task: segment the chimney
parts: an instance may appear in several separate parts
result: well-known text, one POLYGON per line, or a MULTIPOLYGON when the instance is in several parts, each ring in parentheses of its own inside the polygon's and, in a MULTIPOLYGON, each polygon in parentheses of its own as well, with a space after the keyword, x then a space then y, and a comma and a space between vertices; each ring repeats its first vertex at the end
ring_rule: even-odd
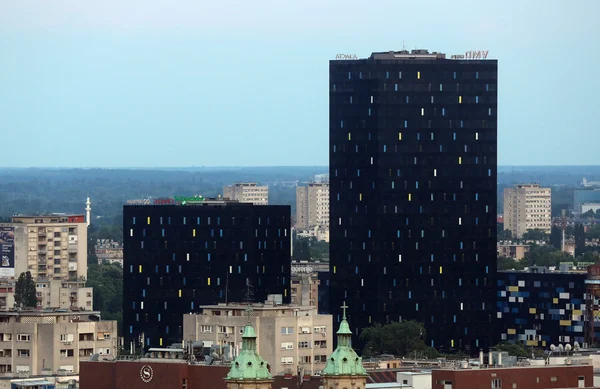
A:
POLYGON ((479 356, 479 360, 480 368, 483 367, 484 361, 484 354, 483 350, 480 350, 479 356))
POLYGON ((489 365, 492 366, 493 366, 493 354, 492 350, 490 350, 489 355, 489 365))
POLYGON ((498 355, 498 365, 501 366, 502 366, 502 352, 499 352, 498 355))

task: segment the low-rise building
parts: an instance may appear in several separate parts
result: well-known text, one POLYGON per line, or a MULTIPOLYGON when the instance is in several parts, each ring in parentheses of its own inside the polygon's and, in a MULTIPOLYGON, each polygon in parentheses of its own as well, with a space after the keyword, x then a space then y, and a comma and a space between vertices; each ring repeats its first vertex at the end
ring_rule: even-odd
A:
POLYGON ((93 311, 67 312, 60 310, 45 310, 43 311, 14 311, 0 312, 0 374, 9 375, 13 374, 30 375, 51 375, 60 372, 78 374, 80 360, 88 360, 92 355, 97 354, 103 358, 113 358, 117 352, 117 321, 102 321, 99 312, 93 311))
POLYGON ((433 369, 432 374, 432 389, 469 389, 490 388, 495 389, 506 388, 529 389, 574 388, 594 388, 593 378, 593 367, 589 365, 581 366, 566 365, 562 366, 522 367, 499 368, 433 369))
POLYGON ((525 254, 530 251, 530 245, 517 244, 505 243, 499 243, 497 246, 497 250, 498 256, 508 257, 516 260, 520 260, 524 258, 525 254))
MULTIPOLYGON (((332 351, 332 315, 318 315, 316 306, 280 305, 271 300, 263 304, 252 304, 251 322, 258 336, 258 351, 269 364, 274 375, 302 371, 306 374, 318 374, 324 367, 328 356, 332 351)), ((248 320, 246 312, 248 304, 225 304, 202 306, 202 314, 185 314, 183 322, 184 341, 202 341, 205 347, 219 346, 219 349, 228 348, 231 352, 231 357, 237 356, 241 348, 243 330, 248 320)))
POLYGON ((291 304, 295 305, 312 306, 318 307, 318 297, 320 281, 316 272, 311 273, 304 273, 292 274, 291 279, 291 304))
POLYGON ((98 239, 96 243, 95 250, 96 255, 98 259, 98 263, 101 264, 104 262, 113 263, 118 263, 122 268, 123 264, 123 247, 121 243, 112 240, 104 239, 98 239))

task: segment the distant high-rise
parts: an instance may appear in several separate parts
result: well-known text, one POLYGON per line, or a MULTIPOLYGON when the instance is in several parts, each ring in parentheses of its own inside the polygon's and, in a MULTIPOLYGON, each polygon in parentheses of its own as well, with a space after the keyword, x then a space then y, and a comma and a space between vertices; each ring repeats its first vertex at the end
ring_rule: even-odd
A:
POLYGON ((305 186, 298 186, 296 189, 296 228, 306 230, 315 227, 329 229, 329 183, 310 183, 305 186))
POLYGON ((260 186, 255 183, 237 183, 233 185, 224 186, 223 191, 223 197, 226 199, 235 200, 244 203, 252 203, 256 205, 268 205, 268 186, 260 186))
MULTIPOLYGON (((494 341, 496 266, 497 60, 471 59, 447 59, 446 55, 423 50, 407 51, 374 53, 367 59, 335 60, 330 62, 330 303, 340 321, 339 308, 344 301, 351 301, 349 316, 357 335, 364 328, 377 322, 383 324, 405 320, 418 320, 428 328, 428 344, 439 349, 487 350, 494 341)), ((482 58, 482 53, 470 53, 467 58, 482 58)))
POLYGON ((270 293, 283 295, 283 303, 290 302, 290 206, 260 206, 224 200, 212 200, 199 197, 189 198, 156 199, 154 204, 171 204, 167 205, 124 205, 124 270, 123 317, 126 345, 143 340, 145 346, 163 346, 182 341, 182 329, 183 313, 200 311, 200 306, 237 301, 264 301, 270 293))
POLYGON ((537 184, 519 184, 512 188, 504 188, 504 211, 503 215, 504 225, 504 230, 510 230, 514 238, 521 238, 527 230, 539 229, 549 234, 552 226, 551 219, 551 188, 542 188, 537 184))

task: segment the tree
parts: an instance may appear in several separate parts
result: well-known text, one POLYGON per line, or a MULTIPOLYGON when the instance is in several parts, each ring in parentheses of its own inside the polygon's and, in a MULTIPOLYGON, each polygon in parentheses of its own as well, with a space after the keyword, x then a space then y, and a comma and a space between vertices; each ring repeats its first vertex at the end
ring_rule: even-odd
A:
POLYGON ((511 240, 512 238, 512 234, 511 230, 505 229, 498 229, 497 238, 499 240, 511 240))
POLYGON ((573 258, 568 254, 556 249, 550 245, 531 245, 530 250, 521 261, 524 266, 545 266, 547 267, 554 266, 558 267, 561 262, 572 262, 573 258))
POLYGON ((550 237, 550 244, 555 248, 558 250, 562 250, 562 231, 556 226, 552 226, 550 237))
POLYGON ((519 343, 515 343, 503 342, 498 344, 492 348, 495 351, 503 351, 508 352, 510 356, 525 357, 529 357, 531 353, 528 353, 527 349, 519 343))
POLYGON ((310 249, 309 244, 307 239, 303 238, 298 238, 294 246, 293 254, 293 258, 295 261, 306 260, 306 261, 310 260, 310 249))
POLYGON ((586 233, 587 238, 590 239, 600 239, 600 224, 596 224, 589 227, 587 232, 586 233))
POLYGON ((588 218, 595 218, 596 216, 595 212, 591 209, 588 210, 588 211, 582 214, 581 213, 581 217, 588 218))
POLYGON ((433 356, 437 356, 437 351, 425 345, 426 334, 426 330, 422 324, 415 321, 404 321, 400 323, 396 322, 386 325, 376 324, 363 330, 359 339, 365 343, 364 354, 367 355, 392 354, 398 356, 412 355, 415 352, 429 357, 433 356))
POLYGON ((575 246, 575 256, 579 256, 583 254, 585 251, 585 232, 584 228, 582 224, 577 224, 576 223, 574 232, 575 246))
POLYGON ((16 283, 15 288, 15 302, 18 306, 25 307, 33 308, 37 307, 37 294, 35 284, 32 277, 30 272, 28 271, 25 273, 21 273, 16 283))
POLYGON ((497 269, 500 270, 521 270, 524 268, 524 264, 520 261, 516 261, 515 259, 508 257, 500 256, 502 257, 498 257, 497 262, 497 269))
POLYGON ((522 239, 527 240, 544 241, 547 239, 547 235, 543 230, 539 229, 529 229, 523 234, 522 239))
POLYGON ((93 308, 102 312, 103 319, 112 320, 117 320, 119 327, 119 331, 121 331, 122 319, 123 297, 123 270, 119 264, 111 264, 105 263, 100 265, 96 263, 88 266, 88 277, 87 286, 93 288, 94 294, 93 308))

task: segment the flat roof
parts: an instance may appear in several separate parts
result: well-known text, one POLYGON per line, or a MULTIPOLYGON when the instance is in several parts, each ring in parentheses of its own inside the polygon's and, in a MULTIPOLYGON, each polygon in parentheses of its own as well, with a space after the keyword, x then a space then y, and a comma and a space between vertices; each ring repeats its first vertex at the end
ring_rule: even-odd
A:
MULTIPOLYGON (((295 309, 304 310, 314 310, 318 308, 316 306, 306 305, 270 305, 254 304, 249 306, 254 310, 291 310, 295 309)), ((243 310, 247 309, 248 305, 246 304, 229 304, 227 305, 201 305, 200 308, 205 309, 235 309, 243 310)))
POLYGON ((23 316, 62 316, 77 315, 100 315, 101 311, 51 311, 27 310, 25 311, 0 311, 0 316, 16 316, 14 317, 23 316))

